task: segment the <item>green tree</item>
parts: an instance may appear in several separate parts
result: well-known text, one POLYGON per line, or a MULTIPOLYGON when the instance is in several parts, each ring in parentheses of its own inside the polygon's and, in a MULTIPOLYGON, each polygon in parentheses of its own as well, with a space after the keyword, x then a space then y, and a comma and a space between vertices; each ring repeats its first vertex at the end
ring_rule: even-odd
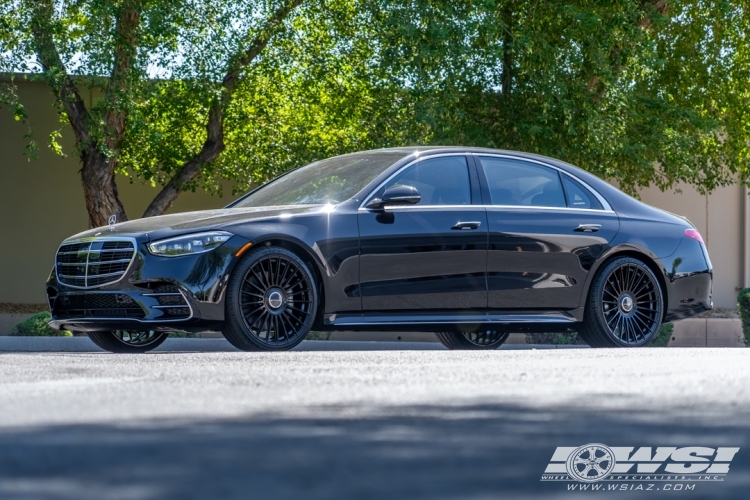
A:
MULTIPOLYGON (((664 189, 684 181, 706 191, 737 180, 748 182, 750 123, 749 10, 741 0, 615 0, 603 3, 592 0, 409 0, 401 2, 370 0, 13 0, 0 5, 0 59, 6 71, 24 71, 47 82, 55 93, 59 111, 73 129, 82 166, 81 175, 92 225, 103 225, 110 214, 126 217, 117 195, 116 172, 163 187, 143 216, 158 215, 185 189, 216 189, 218 178, 228 178, 245 187, 312 160, 352 150, 408 144, 462 144, 532 151, 564 159, 618 183, 629 192, 653 183, 664 189), (79 95, 84 86, 95 88, 100 96, 89 109, 79 95)), ((25 112, 10 86, 4 98, 19 119, 25 120, 25 112)))
MULTIPOLYGON (((362 114, 342 115, 338 108, 354 101, 370 101, 355 82, 363 81, 360 68, 352 65, 367 47, 356 43, 342 44, 340 37, 359 27, 351 19, 355 12, 350 2, 320 2, 296 0, 255 1, 171 0, 16 0, 2 5, 2 30, 0 34, 6 69, 26 71, 31 77, 44 80, 54 92, 59 112, 73 129, 82 166, 81 175, 91 226, 103 226, 111 213, 126 221, 126 213, 118 197, 115 172, 141 177, 163 186, 143 215, 161 215, 184 189, 193 189, 202 179, 209 187, 217 176, 242 177, 249 164, 252 180, 261 180, 305 158, 358 146, 361 141, 362 114), (83 87, 93 88, 101 96, 89 107, 81 97, 83 87), (279 132, 287 139, 311 133, 304 146, 279 141, 279 132), (340 122, 320 124, 328 116, 340 122), (309 105, 298 106, 300 99, 310 99, 309 105)), ((15 101, 12 85, 5 97, 19 117, 26 118, 22 103, 15 101)))
POLYGON ((741 0, 614 0, 610 2, 514 0, 448 2, 436 0, 410 0, 375 9, 384 62, 401 84, 411 88, 420 122, 429 124, 432 143, 465 144, 529 151, 561 158, 618 183, 632 193, 639 186, 654 184, 664 189, 684 181, 704 191, 739 180, 746 182, 750 156, 750 85, 749 7, 741 0))

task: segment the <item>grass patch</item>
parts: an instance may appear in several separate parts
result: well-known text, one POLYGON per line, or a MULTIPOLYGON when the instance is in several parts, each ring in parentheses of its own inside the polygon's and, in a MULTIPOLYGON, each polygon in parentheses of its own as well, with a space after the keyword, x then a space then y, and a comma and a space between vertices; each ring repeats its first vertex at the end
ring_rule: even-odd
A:
POLYGON ((652 341, 648 345, 648 347, 667 347, 672 337, 674 327, 673 323, 666 323, 662 324, 659 330, 654 337, 652 341))

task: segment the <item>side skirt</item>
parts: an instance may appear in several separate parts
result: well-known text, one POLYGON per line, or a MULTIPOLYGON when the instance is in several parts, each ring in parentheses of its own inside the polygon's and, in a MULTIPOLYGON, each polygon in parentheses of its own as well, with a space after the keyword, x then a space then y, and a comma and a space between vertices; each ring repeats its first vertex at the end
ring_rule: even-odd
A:
POLYGON ((376 330, 387 331, 472 331, 487 328, 517 332, 534 331, 554 332, 575 330, 580 320, 576 314, 579 310, 555 312, 508 312, 498 313, 494 312, 480 313, 439 313, 411 312, 399 314, 387 313, 357 314, 336 314, 326 315, 322 329, 327 330, 370 331, 376 330))

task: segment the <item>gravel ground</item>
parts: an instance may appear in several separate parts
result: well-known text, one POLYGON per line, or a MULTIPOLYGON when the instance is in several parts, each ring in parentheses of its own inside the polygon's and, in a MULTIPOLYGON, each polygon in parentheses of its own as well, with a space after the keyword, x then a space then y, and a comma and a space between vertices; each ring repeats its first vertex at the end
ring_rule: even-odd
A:
POLYGON ((321 341, 315 349, 273 354, 229 352, 201 353, 164 352, 134 356, 99 353, 0 353, 0 499, 327 499, 382 498, 439 499, 620 497, 746 498, 750 479, 750 387, 750 349, 669 349, 617 350, 569 349, 462 352, 439 350, 404 350, 400 344, 379 345, 380 350, 326 350, 321 341), (613 446, 672 446, 741 447, 724 482, 696 484, 695 490, 678 492, 653 491, 571 492, 564 483, 544 483, 539 480, 556 446, 576 446, 597 442, 613 446))

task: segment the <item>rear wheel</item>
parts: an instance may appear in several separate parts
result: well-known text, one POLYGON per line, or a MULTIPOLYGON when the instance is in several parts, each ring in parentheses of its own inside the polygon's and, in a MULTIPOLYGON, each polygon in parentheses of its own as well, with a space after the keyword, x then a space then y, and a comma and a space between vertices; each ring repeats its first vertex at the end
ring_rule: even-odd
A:
POLYGON ((144 331, 136 332, 132 331, 112 330, 114 331, 94 332, 88 333, 89 338, 98 346, 105 350, 115 353, 143 353, 154 349, 163 343, 168 336, 168 332, 144 331))
POLYGON ((582 338, 592 347, 638 347, 648 345, 660 328, 663 315, 663 294, 658 280, 649 267, 639 260, 629 257, 621 257, 613 260, 600 271, 595 278, 590 291, 584 316, 584 321, 580 333, 582 338))
POLYGON ((451 350, 491 350, 496 349, 505 342, 509 335, 509 332, 486 331, 480 332, 435 332, 436 338, 446 347, 451 350))
POLYGON ((304 339, 312 326, 317 309, 318 299, 315 279, 305 263, 294 253, 279 247, 267 247, 248 254, 238 264, 229 281, 226 302, 226 320, 222 331, 227 340, 239 349, 247 351, 282 351, 292 349, 304 339))

